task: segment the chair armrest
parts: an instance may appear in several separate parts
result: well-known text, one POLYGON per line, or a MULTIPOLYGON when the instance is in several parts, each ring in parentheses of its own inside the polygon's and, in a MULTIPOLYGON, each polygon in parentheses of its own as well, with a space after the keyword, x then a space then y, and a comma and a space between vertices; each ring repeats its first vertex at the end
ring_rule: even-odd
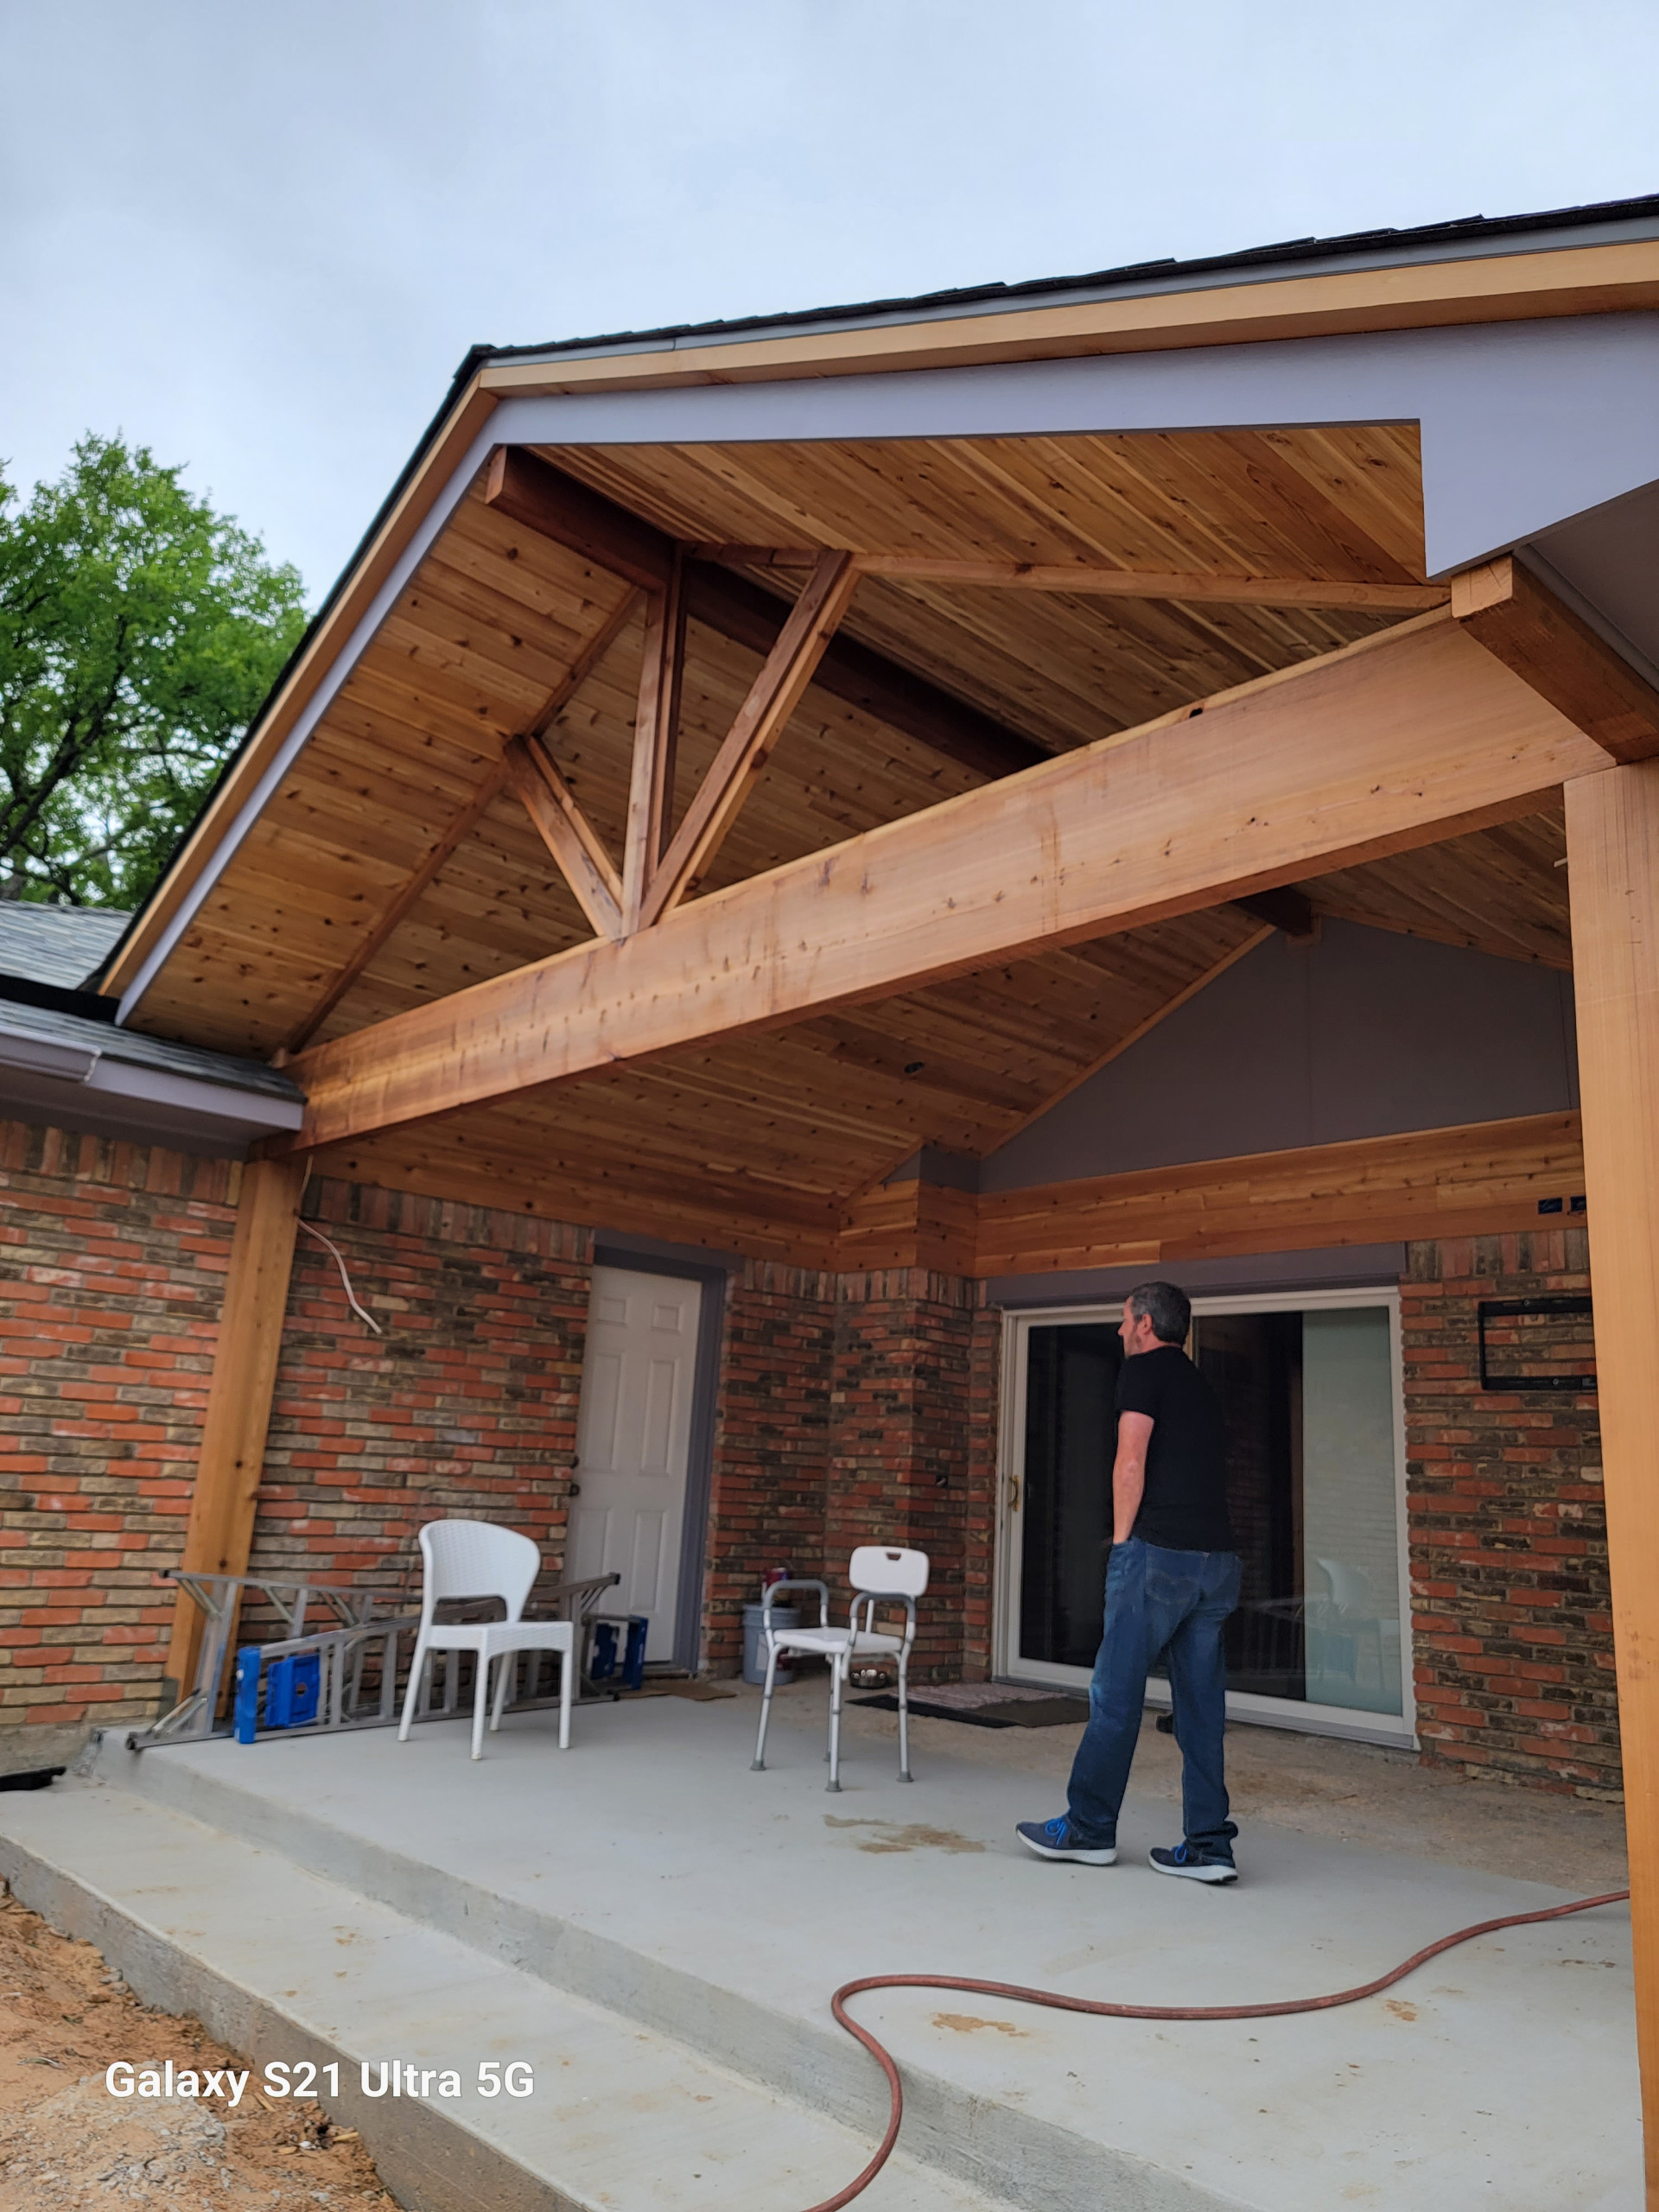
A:
POLYGON ((813 1589, 818 1592, 820 1598, 820 1627, 827 1627, 829 1624, 829 1592, 827 1584, 821 1580, 785 1580, 772 1583, 763 1592, 763 1624, 768 1636, 772 1634, 771 1616, 774 1595, 782 1591, 813 1589))
POLYGON ((875 1619, 877 1605, 883 1603, 897 1603, 902 1605, 907 1616, 904 1640, 906 1649, 913 1643, 917 1624, 916 1601, 912 1595, 899 1592, 861 1592, 855 1594, 849 1616, 849 1628, 855 1642, 859 1633, 858 1618, 860 1606, 865 1607, 864 1633, 876 1634, 875 1619))

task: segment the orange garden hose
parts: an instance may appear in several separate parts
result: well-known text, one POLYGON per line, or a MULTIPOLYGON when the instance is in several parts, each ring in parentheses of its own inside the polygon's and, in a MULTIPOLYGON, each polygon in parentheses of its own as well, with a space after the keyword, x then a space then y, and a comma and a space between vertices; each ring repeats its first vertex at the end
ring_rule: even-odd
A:
POLYGON ((896 2145, 903 2114, 903 2089, 896 2063, 877 2037, 848 2015, 846 2000, 872 1990, 912 1988, 960 1992, 1090 2015, 1146 2021, 1238 2021, 1310 2012, 1343 2006, 1381 1993, 1431 1960, 1460 1944, 1497 1931, 1551 1921, 1629 1899, 1628 1889, 1542 1910, 1499 1917, 1467 1926, 1425 1947, 1373 1981, 1331 1993, 1276 2002, 1202 2007, 1143 2005, 1092 1999, 1001 1982, 920 1974, 875 1975, 849 1981, 835 1992, 831 2009, 836 2022, 871 2053, 887 2078, 891 2110, 886 2133, 872 2160, 849 2185, 809 2209, 809 2212, 838 2212, 861 2194, 880 2172, 896 2145))

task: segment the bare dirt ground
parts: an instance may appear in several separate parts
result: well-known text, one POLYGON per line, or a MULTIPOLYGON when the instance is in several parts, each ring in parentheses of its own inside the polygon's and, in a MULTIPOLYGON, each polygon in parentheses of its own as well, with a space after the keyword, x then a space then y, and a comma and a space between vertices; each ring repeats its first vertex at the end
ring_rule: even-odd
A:
POLYGON ((181 2208, 180 2212, 397 2212, 355 2133, 333 2127, 319 2106, 268 2101, 258 2094, 254 2068, 237 2109, 223 2099, 117 2099, 105 2089, 105 2069, 114 2060, 194 2071, 247 2067, 247 2062, 213 2042, 195 2019, 172 2017, 141 2004, 92 1946, 59 1936, 0 1886, 0 2212, 68 2212, 131 2204, 181 2208))

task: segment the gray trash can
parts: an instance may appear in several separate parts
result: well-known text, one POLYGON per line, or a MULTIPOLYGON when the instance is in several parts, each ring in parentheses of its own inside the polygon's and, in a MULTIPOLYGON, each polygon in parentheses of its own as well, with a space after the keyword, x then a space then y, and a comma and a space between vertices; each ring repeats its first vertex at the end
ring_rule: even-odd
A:
MULTIPOLYGON (((743 1611, 744 1651, 742 1679, 752 1685, 765 1685, 767 1654, 764 1629, 765 1610, 760 1603, 746 1605, 743 1611)), ((776 1630, 791 1630, 799 1624, 798 1609, 776 1604, 772 1610, 772 1621, 776 1630)), ((793 1669, 788 1655, 780 1655, 774 1680, 779 1685, 792 1681, 793 1669)))

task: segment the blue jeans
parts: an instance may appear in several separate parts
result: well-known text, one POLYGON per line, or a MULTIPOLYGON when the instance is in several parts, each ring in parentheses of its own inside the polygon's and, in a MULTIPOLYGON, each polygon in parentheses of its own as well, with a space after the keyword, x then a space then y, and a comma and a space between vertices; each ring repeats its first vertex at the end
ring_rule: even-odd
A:
POLYGON ((1224 1777, 1225 1666, 1222 1629, 1240 1599, 1241 1562, 1237 1553, 1172 1550, 1133 1538, 1111 1548, 1106 1579, 1103 1634, 1090 1686, 1090 1714, 1070 1775, 1068 1815, 1083 1842, 1094 1848, 1112 1845, 1141 1724, 1147 1673, 1163 1653, 1173 1694, 1175 1731, 1183 1758, 1184 1837, 1192 1846, 1228 1854, 1235 1834, 1224 1777))

